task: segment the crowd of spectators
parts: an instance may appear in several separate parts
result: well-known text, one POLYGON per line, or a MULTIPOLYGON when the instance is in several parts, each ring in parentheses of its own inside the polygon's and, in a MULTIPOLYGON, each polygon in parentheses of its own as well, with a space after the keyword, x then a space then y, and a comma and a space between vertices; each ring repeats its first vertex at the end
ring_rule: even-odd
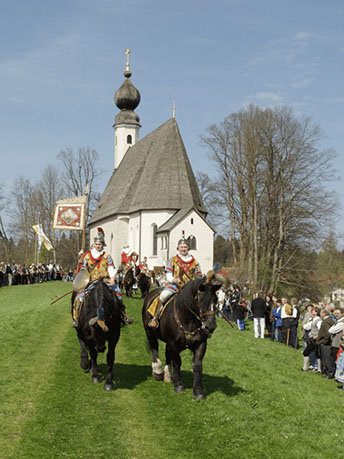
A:
POLYGON ((72 269, 64 270, 59 264, 47 263, 32 263, 31 265, 25 264, 10 263, 0 262, 0 286, 24 285, 44 282, 58 280, 73 281, 74 272, 72 269))
POLYGON ((288 298, 284 297, 280 299, 273 295, 265 295, 260 291, 253 296, 252 303, 244 298, 239 286, 234 285, 228 290, 221 288, 218 292, 218 302, 217 307, 228 320, 236 322, 240 331, 246 330, 245 319, 252 319, 254 328, 254 337, 263 339, 267 336, 272 341, 277 341, 298 350, 302 341, 303 362, 302 371, 312 371, 328 379, 336 379, 340 384, 340 388, 344 390, 344 309, 332 304, 322 303, 318 305, 308 304, 304 305, 296 298, 292 298, 289 303, 288 298))

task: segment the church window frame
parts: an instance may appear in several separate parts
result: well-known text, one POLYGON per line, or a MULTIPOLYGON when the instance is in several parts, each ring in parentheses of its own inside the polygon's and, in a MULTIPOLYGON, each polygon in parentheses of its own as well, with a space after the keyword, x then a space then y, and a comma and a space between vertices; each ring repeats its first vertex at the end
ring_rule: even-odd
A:
POLYGON ((158 225, 155 223, 154 222, 151 226, 151 233, 152 239, 151 237, 152 243, 152 256, 155 257, 157 256, 158 252, 158 238, 157 233, 158 225))
POLYGON ((129 134, 127 136, 127 144, 133 145, 132 144, 132 136, 133 135, 129 134))
POLYGON ((190 250, 197 250, 197 239, 194 235, 190 235, 187 239, 190 245, 190 250))

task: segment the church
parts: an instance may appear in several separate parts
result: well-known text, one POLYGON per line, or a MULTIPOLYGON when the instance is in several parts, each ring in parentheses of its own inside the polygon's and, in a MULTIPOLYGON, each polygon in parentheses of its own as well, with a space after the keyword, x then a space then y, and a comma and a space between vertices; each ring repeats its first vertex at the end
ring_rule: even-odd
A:
POLYGON ((97 227, 102 227, 105 233, 106 249, 113 258, 116 268, 120 267, 123 248, 128 246, 139 255, 139 260, 147 257, 149 269, 153 269, 157 272, 165 267, 169 259, 176 254, 177 243, 183 232, 190 243, 191 253, 199 262, 204 273, 213 267, 213 250, 214 230, 206 219, 207 214, 197 184, 176 120, 174 116, 139 141, 140 118, 134 111, 140 103, 140 93, 133 85, 130 78, 132 74, 129 65, 129 50, 127 50, 127 61, 124 84, 115 92, 115 103, 120 111, 115 118, 114 170, 89 224, 91 242, 97 233, 97 227))

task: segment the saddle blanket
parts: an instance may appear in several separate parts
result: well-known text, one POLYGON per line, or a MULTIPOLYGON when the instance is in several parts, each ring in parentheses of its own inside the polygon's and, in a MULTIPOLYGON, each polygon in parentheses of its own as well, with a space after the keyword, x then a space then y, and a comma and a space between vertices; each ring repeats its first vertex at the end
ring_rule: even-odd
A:
MULTIPOLYGON (((154 317, 157 311, 159 300, 159 294, 153 301, 149 307, 148 309, 148 313, 153 317, 154 317)), ((158 316, 158 318, 159 320, 162 316, 168 304, 174 296, 173 294, 167 301, 167 302, 163 304, 158 316)))

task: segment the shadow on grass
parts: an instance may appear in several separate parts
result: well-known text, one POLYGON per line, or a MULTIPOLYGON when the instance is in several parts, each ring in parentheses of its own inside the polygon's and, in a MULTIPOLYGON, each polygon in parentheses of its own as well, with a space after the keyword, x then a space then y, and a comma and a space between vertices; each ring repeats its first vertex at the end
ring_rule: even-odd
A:
MULTIPOLYGON (((227 376, 216 376, 203 373, 203 387, 205 392, 207 396, 213 393, 217 392, 221 392, 228 397, 232 397, 246 391, 244 389, 235 385, 234 381, 227 376)), ((186 388, 193 389, 193 373, 190 371, 181 371, 183 382, 186 388)))
MULTIPOLYGON (((127 389, 131 390, 146 380, 151 377, 151 367, 146 365, 127 364, 117 363, 115 361, 114 370, 114 379, 116 383, 116 389, 127 389)), ((98 366, 103 376, 106 374, 107 366, 104 362, 98 366)))
MULTIPOLYGON (((151 367, 147 365, 125 364, 119 363, 115 363, 114 370, 114 377, 117 389, 127 389, 132 390, 141 383, 151 378, 153 379, 151 367)), ((230 398, 246 391, 240 387, 234 385, 234 381, 226 376, 216 376, 207 374, 203 374, 203 386, 207 396, 215 392, 221 392, 230 398)), ((182 371, 182 378, 186 389, 193 389, 193 373, 190 371, 182 371)), ((106 364, 100 364, 99 367, 101 372, 105 377, 106 369, 106 364)), ((164 383, 156 381, 157 384, 162 384, 164 383)))

